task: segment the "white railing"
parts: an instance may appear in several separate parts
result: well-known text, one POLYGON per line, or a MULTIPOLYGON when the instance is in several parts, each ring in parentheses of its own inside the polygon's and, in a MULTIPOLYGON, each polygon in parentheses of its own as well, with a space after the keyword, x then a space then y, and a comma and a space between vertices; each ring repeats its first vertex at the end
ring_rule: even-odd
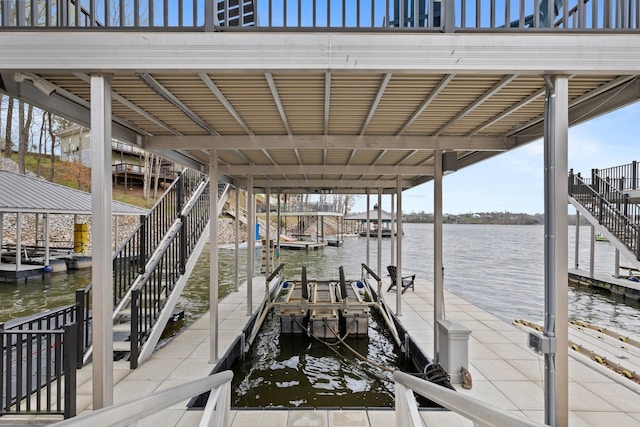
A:
POLYGON ((411 427, 423 425, 413 393, 414 392, 472 421, 474 426, 531 427, 538 427, 546 425, 516 415, 474 398, 460 394, 454 391, 399 371, 395 371, 393 375, 395 382, 395 397, 396 427, 411 427))
POLYGON ((230 404, 231 382, 233 375, 232 371, 223 371, 223 372, 155 393, 151 395, 98 410, 86 415, 68 419, 57 424, 62 427, 77 426, 105 427, 109 426, 134 424, 146 417, 157 413, 184 400, 194 397, 211 390, 209 399, 203 412, 203 416, 200 423, 200 427, 208 426, 215 427, 225 427, 230 425, 230 404))

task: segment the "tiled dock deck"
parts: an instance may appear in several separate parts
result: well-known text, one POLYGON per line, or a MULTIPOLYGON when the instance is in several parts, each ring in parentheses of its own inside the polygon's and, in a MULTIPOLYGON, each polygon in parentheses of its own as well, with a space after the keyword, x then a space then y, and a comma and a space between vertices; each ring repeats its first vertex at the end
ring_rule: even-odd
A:
MULTIPOLYGON (((526 347, 527 333, 454 295, 446 294, 446 318, 460 322, 472 331, 469 344, 470 368, 473 379, 473 388, 469 391, 458 387, 458 391, 538 421, 544 422, 543 360, 526 347)), ((570 426, 602 426, 631 427, 640 425, 640 387, 575 353, 570 351, 569 368, 569 384, 570 426)), ((207 375, 213 367, 209 362, 208 313, 169 344, 155 353, 150 360, 134 371, 129 371, 126 364, 116 363, 114 402, 118 403, 132 398, 139 397, 207 375)), ((288 411, 284 410, 246 411, 232 411, 232 427, 329 426, 355 426, 388 427, 396 424, 393 410, 315 411, 300 410, 288 411)), ((425 280, 416 280, 415 292, 408 291, 403 295, 402 321, 429 355, 433 352, 433 286, 425 280)), ((246 289, 243 285, 239 292, 230 294, 220 302, 219 315, 221 356, 246 322, 246 289)), ((185 401, 140 422, 138 426, 198 426, 200 411, 186 411, 185 401)), ((427 426, 472 426, 471 422, 449 411, 423 411, 422 415, 427 426)), ((87 366, 78 373, 78 414, 91 409, 91 367, 87 366)), ((265 282, 258 280, 254 281, 253 301, 261 301, 265 282)), ((385 297, 395 308, 395 291, 385 297)))

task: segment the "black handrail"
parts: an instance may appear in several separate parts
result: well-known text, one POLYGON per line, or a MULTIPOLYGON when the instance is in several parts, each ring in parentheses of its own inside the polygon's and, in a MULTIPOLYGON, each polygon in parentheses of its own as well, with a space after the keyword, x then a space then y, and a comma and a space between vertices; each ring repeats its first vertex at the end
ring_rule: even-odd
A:
POLYGON ((278 266, 267 278, 265 282, 268 284, 270 282, 278 275, 280 271, 284 268, 285 264, 282 263, 278 265, 278 266))
POLYGON ((622 193, 609 183, 601 179, 594 173, 591 183, 571 171, 569 175, 569 194, 586 209, 610 232, 621 242, 640 260, 640 225, 638 221, 640 217, 640 206, 630 203, 628 196, 622 193))
POLYGON ((380 282, 381 280, 377 274, 372 270, 364 263, 361 264, 362 268, 366 270, 368 274, 370 274, 372 277, 376 282, 380 282))

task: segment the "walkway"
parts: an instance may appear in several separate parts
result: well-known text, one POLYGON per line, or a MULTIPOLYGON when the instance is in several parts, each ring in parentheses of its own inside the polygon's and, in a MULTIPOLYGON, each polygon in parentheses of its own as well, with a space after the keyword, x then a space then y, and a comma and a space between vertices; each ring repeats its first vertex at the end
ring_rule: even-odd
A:
MULTIPOLYGON (((527 332, 490 314, 457 296, 446 294, 446 317, 461 323, 472 331, 469 345, 470 369, 473 379, 473 389, 467 390, 457 387, 458 391, 488 402, 496 406, 544 422, 544 401, 542 384, 544 361, 527 348, 527 332)), ((640 387, 577 354, 570 352, 569 369, 569 385, 570 423, 571 427, 610 425, 618 427, 632 427, 640 424, 640 387)), ((115 387, 114 398, 115 403, 142 396, 198 378, 209 373, 214 366, 208 363, 208 313, 163 348, 154 353, 151 359, 134 371, 129 371, 128 364, 116 361, 114 376, 115 387)), ((327 426, 382 426, 387 427, 395 425, 394 412, 390 410, 318 411, 245 410, 232 412, 232 427, 327 426)), ((417 279, 415 292, 409 291, 404 294, 402 321, 429 355, 433 348, 433 287, 428 281, 417 279)), ((223 350, 231 343, 246 321, 246 283, 238 293, 233 293, 221 300, 219 316, 220 330, 220 345, 223 350)), ((200 411, 186 411, 185 401, 139 423, 138 426, 198 426, 200 411)), ((448 411, 421 412, 428 426, 472 426, 471 422, 448 411)), ((78 372, 78 414, 91 409, 91 365, 78 372)), ((254 301, 262 301, 264 282, 258 278, 254 280, 254 301)), ((395 302, 395 291, 386 295, 388 301, 395 302)))

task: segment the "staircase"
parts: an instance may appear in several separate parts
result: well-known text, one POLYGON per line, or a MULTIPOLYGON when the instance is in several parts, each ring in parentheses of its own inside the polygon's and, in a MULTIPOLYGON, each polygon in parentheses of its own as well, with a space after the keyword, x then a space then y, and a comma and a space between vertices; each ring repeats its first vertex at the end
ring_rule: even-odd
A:
MULTIPOLYGON (((192 170, 186 170, 172 184, 146 216, 141 217, 140 224, 113 255, 113 278, 114 296, 113 327, 114 335, 113 340, 114 360, 129 360, 132 370, 150 356, 173 312, 178 299, 209 236, 209 180, 207 176, 192 170)), ((229 184, 221 184, 218 188, 218 215, 228 196, 229 184)), ((89 345, 84 360, 88 359, 92 350, 89 345)))
POLYGON ((620 188, 620 180, 612 180, 610 176, 606 175, 601 171, 594 169, 590 179, 583 178, 578 174, 574 174, 572 170, 569 175, 569 202, 593 225, 600 226, 604 234, 635 268, 640 268, 640 206, 632 200, 628 191, 620 188))

